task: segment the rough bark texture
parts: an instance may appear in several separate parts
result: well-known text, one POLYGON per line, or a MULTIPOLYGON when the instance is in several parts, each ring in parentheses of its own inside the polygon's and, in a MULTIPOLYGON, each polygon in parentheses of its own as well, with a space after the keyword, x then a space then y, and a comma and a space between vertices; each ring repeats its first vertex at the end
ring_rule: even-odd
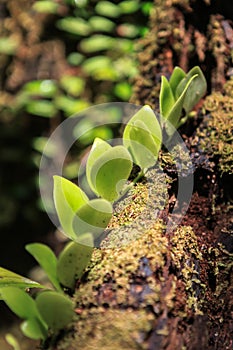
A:
MULTIPOLYGON (((169 162, 165 169, 172 183, 168 181, 169 196, 167 204, 157 220, 150 219, 150 225, 145 221, 143 234, 135 241, 125 246, 114 249, 109 248, 109 242, 117 240, 117 229, 121 232, 121 240, 133 233, 130 222, 143 222, 144 199, 137 199, 143 197, 148 190, 148 184, 141 184, 120 212, 116 221, 116 227, 127 221, 126 229, 116 228, 113 221, 113 232, 103 250, 95 252, 91 266, 77 288, 75 299, 77 303, 77 321, 64 338, 51 348, 72 350, 77 349, 113 350, 117 349, 180 350, 224 350, 233 348, 233 327, 232 323, 233 301, 232 293, 233 287, 232 263, 233 243, 232 207, 229 203, 233 198, 230 185, 232 178, 232 133, 233 85, 230 79, 232 72, 232 52, 233 48, 232 7, 227 1, 196 0, 155 0, 154 10, 151 17, 151 29, 146 38, 139 43, 140 73, 136 82, 131 102, 138 104, 148 104, 157 110, 160 79, 162 74, 169 76, 176 64, 186 71, 195 65, 200 65, 208 81, 208 98, 197 107, 195 117, 181 131, 189 148, 195 171, 195 181, 194 190, 188 211, 179 227, 171 233, 166 231, 166 219, 176 195, 176 171, 169 162)), ((151 174, 148 181, 156 184, 156 176, 151 174)))
POLYGON ((164 194, 164 186, 159 193, 160 175, 151 173, 146 183, 140 183, 118 208, 118 214, 111 224, 110 236, 102 250, 95 250, 91 265, 79 283, 74 298, 76 302, 76 319, 73 325, 48 344, 49 349, 84 350, 140 350, 228 350, 233 349, 233 327, 232 323, 233 309, 233 276, 232 272, 233 242, 232 199, 231 183, 232 179, 232 142, 233 84, 231 79, 233 48, 232 4, 228 1, 196 0, 155 0, 154 10, 151 17, 151 29, 146 38, 139 43, 139 53, 140 73, 136 81, 131 102, 137 104, 148 104, 157 110, 161 74, 169 76, 176 64, 186 70, 198 64, 203 70, 208 82, 208 97, 197 106, 195 116, 183 128, 181 132, 188 147, 193 161, 195 184, 190 206, 180 226, 172 232, 166 232, 167 218, 176 198, 177 186, 177 172, 170 160, 161 155, 161 160, 165 170, 168 191, 164 194), (149 190, 151 203, 160 211, 158 219, 153 219, 153 210, 146 211, 149 190), (117 248, 111 248, 111 243, 116 244, 128 239, 132 234, 139 239, 117 248), (152 197, 155 188, 156 198, 152 197))

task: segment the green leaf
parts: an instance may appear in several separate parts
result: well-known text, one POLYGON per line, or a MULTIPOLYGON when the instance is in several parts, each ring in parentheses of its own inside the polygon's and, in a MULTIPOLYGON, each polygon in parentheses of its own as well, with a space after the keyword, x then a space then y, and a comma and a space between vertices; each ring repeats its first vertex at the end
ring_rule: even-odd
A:
MULTIPOLYGON (((168 122, 171 123, 176 129, 179 125, 179 121, 181 117, 183 107, 186 94, 188 90, 190 85, 195 78, 196 80, 197 75, 193 75, 195 76, 192 76, 186 85, 182 93, 176 101, 173 106, 167 117, 168 122)), ((169 124, 165 124, 167 125, 167 131, 170 136, 174 131, 169 130, 169 124)))
POLYGON ((75 242, 71 242, 67 244, 60 254, 58 258, 57 271, 57 275, 59 280, 62 285, 73 290, 74 290, 76 280, 81 278, 85 269, 89 263, 92 255, 93 249, 92 245, 94 244, 92 240, 90 245, 85 245, 75 242))
POLYGON ((97 13, 101 15, 113 18, 116 18, 120 16, 121 15, 121 11, 120 7, 116 4, 113 3, 109 1, 99 1, 96 6, 95 9, 96 13, 97 13))
POLYGON ((88 102, 81 99, 76 99, 69 96, 61 95, 57 97, 56 97, 54 102, 57 108, 61 109, 66 115, 66 116, 70 117, 70 116, 75 114, 89 107, 89 103, 88 102))
POLYGON ((57 86, 56 82, 52 80, 47 79, 45 80, 39 80, 31 81, 27 83, 23 86, 23 91, 27 92, 30 95, 35 95, 43 97, 50 98, 54 96, 56 94, 57 90, 57 86))
POLYGON ((130 0, 124 0, 126 1, 121 1, 119 4, 119 6, 123 14, 131 14, 137 11, 137 10, 143 5, 138 2, 140 1, 130 0))
POLYGON ((170 85, 165 76, 162 76, 161 86, 159 100, 160 107, 160 111, 161 115, 166 119, 175 102, 175 100, 170 85))
POLYGON ((109 50, 116 47, 116 39, 112 37, 106 35, 100 34, 95 34, 88 38, 83 39, 80 43, 81 50, 86 53, 93 53, 99 51, 105 50, 109 50))
POLYGON ((93 199, 84 205, 78 210, 73 222, 73 228, 78 238, 85 234, 89 233, 93 235, 94 238, 97 238, 104 230, 108 224, 111 219, 113 210, 111 203, 104 199, 93 199))
POLYGON ((120 98, 124 101, 128 101, 130 98, 132 94, 132 89, 131 85, 127 82, 120 82, 115 85, 114 90, 115 95, 120 98))
POLYGON ((4 301, 13 312, 19 317, 23 319, 26 319, 33 318, 38 316, 38 312, 36 308, 34 300, 24 291, 16 287, 3 287, 5 288, 1 288, 1 294, 4 301))
POLYGON ((38 11, 36 12, 47 13, 56 14, 58 9, 58 3, 54 2, 55 1, 44 0, 42 1, 36 1, 33 5, 33 10, 38 11))
POLYGON ((162 139, 162 133, 160 125, 153 111, 149 106, 145 105, 130 119, 125 128, 123 135, 123 143, 126 148, 131 152, 134 162, 143 168, 150 167, 152 163, 154 164, 158 156, 159 151, 161 147, 162 139), (145 155, 145 150, 145 146, 148 150, 147 154, 148 158, 143 160, 143 152, 145 155), (137 140, 138 144, 134 142, 137 140), (140 148, 140 144, 142 145, 140 148))
POLYGON ((54 286, 58 291, 62 291, 62 289, 59 284, 59 282, 57 276, 57 259, 54 253, 53 252, 47 245, 39 243, 34 243, 26 245, 26 249, 36 260, 46 273, 48 277, 54 286))
POLYGON ((45 323, 41 318, 35 302, 26 292, 16 287, 5 287, 1 289, 2 297, 4 301, 13 312, 19 317, 26 320, 23 327, 23 331, 25 330, 24 334, 33 339, 45 339, 47 334, 47 327, 45 323))
POLYGON ((183 107, 185 110, 187 115, 200 100, 204 95, 206 91, 207 87, 206 79, 205 78, 201 70, 198 66, 196 66, 190 70, 186 76, 179 84, 177 87, 176 92, 177 95, 180 96, 188 84, 190 85, 185 96, 185 98, 183 103, 183 107), (190 78, 192 82, 193 83, 189 84, 190 80, 190 78), (197 78, 193 79, 194 75, 197 78))
POLYGON ((75 234, 72 227, 73 218, 80 207, 88 201, 88 198, 84 192, 77 186, 70 181, 62 177, 58 176, 54 176, 54 200, 55 206, 60 223, 64 231, 68 236, 68 237, 72 239, 76 238, 75 234))
POLYGON ((1 267, 0 268, 0 299, 1 297, 1 288, 3 287, 14 286, 22 289, 33 288, 45 288, 45 287, 36 282, 24 277, 17 274, 1 267))
POLYGON ((145 123, 140 120, 136 120, 130 130, 129 137, 130 135, 130 146, 129 150, 133 157, 135 164, 139 165, 144 172, 145 172, 147 168, 152 167, 156 163, 158 156, 159 149, 154 141, 153 137, 145 123))
POLYGON ((119 197, 120 193, 124 186, 131 172, 133 164, 132 159, 130 154, 124 146, 115 146, 106 151, 93 162, 93 165, 90 169, 90 181, 98 195, 102 197, 111 202, 115 200, 119 197))
POLYGON ((51 118, 54 117, 57 112, 57 110, 53 103, 53 102, 46 100, 30 100, 26 105, 26 111, 31 114, 47 118, 51 118))
POLYGON ((95 186, 92 182, 91 177, 91 172, 94 164, 99 157, 108 150, 111 149, 111 146, 105 141, 99 138, 95 138, 90 152, 87 160, 86 169, 86 174, 88 183, 91 189, 94 193, 98 195, 98 193, 95 186))
POLYGON ((116 24, 112 21, 104 17, 98 16, 93 16, 89 19, 89 23, 93 30, 98 31, 110 32, 114 29, 115 25, 116 24))
POLYGON ((8 333, 5 336, 5 338, 8 344, 12 346, 14 350, 21 350, 18 340, 12 335, 14 334, 8 333))
POLYGON ((83 79, 75 76, 71 76, 65 75, 61 77, 60 83, 61 87, 69 94, 70 94, 77 97, 78 96, 83 92, 85 83, 83 79))
POLYGON ((183 78, 185 78, 186 75, 184 71, 179 67, 175 67, 170 78, 169 82, 171 89, 173 93, 173 96, 176 97, 176 91, 177 87, 183 78))
POLYGON ((91 28, 89 24, 83 19, 79 17, 78 18, 72 17, 66 17, 61 19, 56 22, 58 28, 69 33, 76 35, 83 36, 87 36, 90 34, 91 30, 91 28))
POLYGON ((42 325, 41 327, 41 322, 36 318, 32 318, 23 322, 20 326, 22 333, 29 338, 36 340, 41 339, 45 340, 47 337, 47 324, 45 329, 44 330, 42 325))
POLYGON ((73 304, 71 300, 67 297, 54 291, 46 291, 39 294, 36 299, 36 304, 39 311, 42 317, 50 329, 55 332, 67 326, 71 322, 74 315, 73 304))

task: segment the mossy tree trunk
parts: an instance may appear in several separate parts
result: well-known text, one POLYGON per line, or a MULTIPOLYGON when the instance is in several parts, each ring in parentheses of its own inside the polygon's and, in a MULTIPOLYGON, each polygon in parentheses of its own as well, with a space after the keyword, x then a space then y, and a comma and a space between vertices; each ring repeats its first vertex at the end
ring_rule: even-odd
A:
MULTIPOLYGON (((74 333, 69 333, 54 349, 62 345, 66 349, 103 350, 128 349, 173 350, 232 349, 233 330, 232 321, 233 299, 232 295, 233 285, 232 264, 233 242, 230 199, 232 200, 229 184, 232 179, 232 159, 230 154, 220 155, 229 145, 229 136, 222 140, 221 146, 210 137, 209 122, 216 138, 226 135, 232 127, 233 83, 223 86, 232 74, 233 39, 232 8, 229 1, 196 0, 155 0, 154 8, 151 18, 151 28, 146 38, 139 43, 140 49, 139 57, 140 72, 135 84, 134 93, 131 102, 138 104, 148 104, 158 110, 158 97, 161 74, 169 76, 175 65, 181 66, 186 71, 198 64, 203 70, 208 82, 208 100, 198 106, 196 115, 181 132, 191 152, 195 167, 195 179, 194 190, 188 211, 179 227, 171 233, 166 232, 166 217, 175 194, 174 185, 170 185, 168 204, 165 210, 161 211, 160 219, 148 227, 144 224, 145 230, 138 240, 125 246, 113 249, 107 248, 95 252, 92 265, 77 288, 76 294, 77 308, 77 320, 74 333), (230 121, 228 130, 221 131, 214 123, 216 116, 223 115, 230 121), (222 158, 230 166, 223 168, 221 164, 222 158), (206 145, 206 153, 201 150, 202 145, 206 145)), ((130 209, 134 211, 135 207, 128 204, 127 211, 122 217, 130 221, 130 209)), ((146 192, 146 187, 133 194, 133 204, 138 202, 134 199, 146 192)), ((150 179, 157 187, 156 178, 152 174, 150 179)), ((130 224, 124 234, 131 235, 130 224)), ((170 176, 172 172, 168 166, 167 172, 170 176)), ((173 174, 173 181, 177 177, 173 174)), ((143 206, 139 199, 139 205, 143 206)))

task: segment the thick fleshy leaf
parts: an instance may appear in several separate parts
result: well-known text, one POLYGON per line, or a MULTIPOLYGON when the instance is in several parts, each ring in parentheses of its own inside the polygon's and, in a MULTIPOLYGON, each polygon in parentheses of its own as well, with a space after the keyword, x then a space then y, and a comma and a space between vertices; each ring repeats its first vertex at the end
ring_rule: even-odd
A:
POLYGON ((183 106, 186 112, 188 114, 204 95, 206 91, 207 87, 206 79, 205 78, 201 70, 198 66, 196 66, 190 70, 186 76, 179 84, 176 90, 177 96, 180 96, 190 80, 191 79, 195 76, 196 76, 196 78, 192 80, 192 82, 189 87, 185 96, 184 103, 183 101, 183 106))
MULTIPOLYGON (((132 145, 132 140, 137 141, 141 144, 149 149, 156 158, 159 151, 161 147, 162 139, 162 133, 160 125, 152 109, 147 105, 145 105, 131 118, 125 128, 123 135, 123 143, 125 147, 129 150, 133 157, 134 162, 143 168, 151 166, 151 160, 148 159, 148 165, 142 163, 142 157, 137 151, 136 148, 138 148, 136 144, 134 148, 132 145), (152 143, 151 137, 154 139, 152 143), (141 161, 139 164, 139 157, 141 161), (133 128, 135 130, 132 132, 133 128), (154 151, 151 150, 154 149, 154 151)), ((150 159, 152 157, 149 155, 150 159)))
POLYGON ((39 243, 34 243, 30 244, 27 244, 25 248, 36 260, 46 273, 48 277, 56 289, 60 291, 62 290, 59 284, 59 282, 57 276, 57 259, 54 253, 47 245, 39 243))
POLYGON ((57 331, 64 328, 71 322, 74 315, 73 303, 69 298, 57 292, 53 291, 46 291, 39 294, 36 299, 36 304, 41 316, 48 326, 52 331, 57 331))
POLYGON ((29 338, 36 340, 43 339, 41 340, 45 340, 47 337, 47 324, 45 329, 43 326, 42 327, 40 320, 39 322, 37 318, 31 318, 31 319, 24 321, 20 326, 22 333, 29 338))
POLYGON ((98 195, 94 184, 92 183, 91 178, 91 172, 94 164, 99 157, 111 148, 111 146, 105 141, 99 138, 95 138, 90 152, 87 160, 86 169, 86 174, 88 183, 92 191, 97 195, 98 195))
POLYGON ((81 277, 85 269, 89 263, 93 252, 93 247, 74 242, 69 242, 66 246, 62 251, 58 258, 57 271, 57 275, 59 280, 62 285, 73 290, 74 290, 76 280, 81 277))
POLYGON ((70 181, 62 177, 58 176, 54 176, 54 200, 55 206, 60 223, 64 231, 68 237, 72 239, 76 238, 75 234, 72 227, 73 218, 80 207, 88 201, 88 198, 84 192, 77 186, 70 181))
POLYGON ((4 268, 0 267, 0 300, 1 298, 1 288, 10 286, 13 287, 17 287, 22 289, 33 288, 46 288, 39 283, 17 274, 4 268))
POLYGON ((172 90, 170 85, 168 81, 165 76, 162 76, 161 84, 159 101, 160 107, 160 112, 163 117, 163 118, 167 118, 169 113, 173 106, 175 102, 175 98, 174 98, 172 90))
POLYGON ((134 163, 140 166, 144 171, 148 168, 153 166, 155 164, 158 157, 159 148, 157 144, 155 143, 153 138, 145 123, 140 120, 136 120, 133 126, 130 127, 130 134, 129 132, 130 140, 130 146, 129 151, 133 157, 134 163))
POLYGON ((78 210, 73 222, 73 228, 78 238, 84 234, 88 233, 93 234, 94 238, 99 236, 104 230, 107 226, 112 216, 112 211, 113 211, 111 203, 104 199, 92 199, 88 203, 84 205, 78 210))
POLYGON ((90 180, 98 195, 107 200, 111 202, 115 200, 119 197, 120 193, 124 186, 131 172, 133 164, 132 159, 130 154, 124 146, 115 146, 106 151, 100 156, 96 160, 90 170, 90 180))
POLYGON ((169 82, 171 89, 173 93, 173 96, 176 97, 176 89, 179 84, 184 77, 185 79, 186 74, 185 73, 180 67, 175 67, 170 78, 169 82))
POLYGON ((181 117, 184 101, 185 97, 192 82, 194 80, 197 78, 197 75, 195 75, 191 77, 185 87, 182 93, 176 101, 173 106, 170 112, 167 117, 167 121, 170 122, 166 124, 166 128, 169 135, 173 133, 174 133, 174 129, 169 127, 169 123, 171 123, 176 129, 179 125, 179 121, 181 117))
POLYGON ((35 300, 30 297, 26 292, 16 287, 5 287, 1 289, 2 297, 4 301, 11 310, 19 317, 26 320, 22 326, 22 330, 25 335, 33 339, 45 339, 47 335, 47 326, 41 317, 36 305, 35 300))

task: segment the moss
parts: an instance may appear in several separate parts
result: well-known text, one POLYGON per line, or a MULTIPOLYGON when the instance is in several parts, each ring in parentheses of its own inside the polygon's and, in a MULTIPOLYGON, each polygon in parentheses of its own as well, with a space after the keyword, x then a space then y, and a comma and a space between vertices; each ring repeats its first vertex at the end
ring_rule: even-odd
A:
POLYGON ((197 131, 197 136, 200 140, 200 147, 213 158, 217 159, 218 167, 221 173, 233 174, 233 154, 232 150, 233 132, 233 78, 225 84, 223 93, 215 92, 206 98, 204 105, 204 110, 211 113, 204 118, 204 121, 197 131))
POLYGON ((160 213, 166 206, 168 199, 168 194, 167 190, 170 179, 165 175, 159 167, 157 167, 148 171, 147 176, 130 191, 127 196, 117 203, 116 207, 114 209, 114 215, 108 227, 108 234, 106 239, 101 244, 101 248, 112 248, 130 243, 140 237, 143 232, 151 226, 160 213))
MULTIPOLYGON (((97 349, 106 350, 113 350, 120 349, 122 350, 135 349, 139 350, 146 349, 145 340, 146 333, 151 330, 153 322, 153 317, 148 314, 145 310, 140 310, 136 311, 132 309, 118 310, 100 308, 97 310, 88 311, 88 315, 84 312, 80 317, 79 321, 76 326, 77 343, 80 349, 91 350, 97 349), (89 334, 88 341, 87 340, 87 334, 89 334)), ((59 346, 58 350, 62 350, 59 346)), ((78 348, 74 347, 75 350, 78 348)))
POLYGON ((75 326, 74 339, 68 337, 59 349, 76 349, 77 345, 84 350, 99 349, 103 350, 128 349, 147 349, 146 339, 155 328, 157 336, 169 337, 170 333, 169 324, 163 323, 162 327, 158 317, 164 309, 175 316, 185 318, 192 313, 199 314, 200 292, 203 288, 198 275, 198 265, 201 254, 198 248, 195 234, 190 227, 182 226, 170 237, 165 234, 165 226, 161 220, 157 220, 152 227, 131 244, 114 249, 95 249, 86 282, 81 284, 75 295, 77 319, 75 326), (168 272, 169 266, 177 269, 177 273, 164 275, 164 271, 168 272), (180 292, 181 284, 183 288, 184 298, 180 299, 180 292))

